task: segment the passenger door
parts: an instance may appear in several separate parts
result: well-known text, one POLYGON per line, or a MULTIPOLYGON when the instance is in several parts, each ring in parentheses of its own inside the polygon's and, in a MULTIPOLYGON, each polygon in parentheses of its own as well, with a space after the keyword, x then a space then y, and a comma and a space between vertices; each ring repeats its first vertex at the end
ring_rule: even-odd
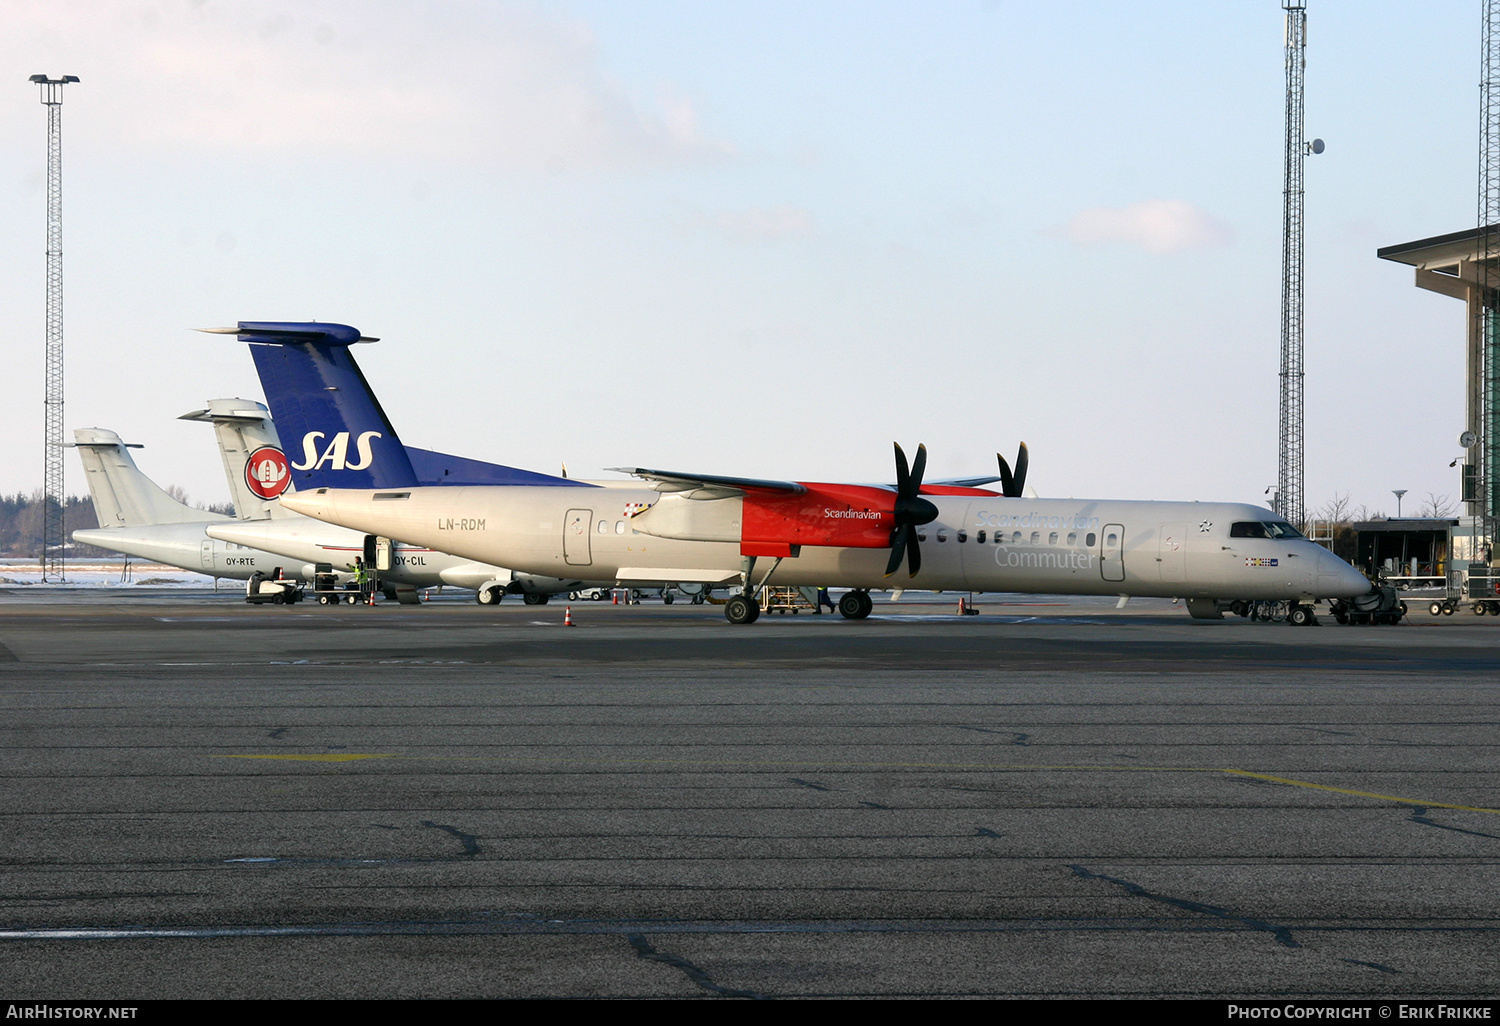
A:
POLYGON ((1103 527, 1100 538, 1100 566, 1102 577, 1105 581, 1117 582, 1125 580, 1125 569, 1123 563, 1123 548, 1124 530, 1122 525, 1108 524, 1103 527))
POLYGON ((587 509, 571 509, 566 513, 563 539, 565 560, 568 565, 586 566, 591 564, 591 547, 590 530, 594 511, 587 509))

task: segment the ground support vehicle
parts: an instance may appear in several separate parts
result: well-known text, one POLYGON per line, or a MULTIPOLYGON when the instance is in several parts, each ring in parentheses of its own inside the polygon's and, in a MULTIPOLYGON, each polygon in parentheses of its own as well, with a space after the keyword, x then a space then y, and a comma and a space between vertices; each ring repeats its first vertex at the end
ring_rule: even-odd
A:
POLYGON ((1446 595, 1441 599, 1433 599, 1428 610, 1434 615, 1451 615, 1465 603, 1475 615, 1500 615, 1500 569, 1481 563, 1471 563, 1467 567, 1450 571, 1447 578, 1446 595))
POLYGON ((246 602, 252 604, 290 604, 300 601, 303 597, 303 589, 296 580, 288 579, 281 575, 278 567, 276 577, 270 577, 258 570, 246 581, 246 602))
POLYGON ((1380 624, 1397 625, 1407 613, 1406 603, 1399 598, 1397 588, 1379 577, 1367 594, 1348 599, 1337 599, 1330 601, 1330 610, 1339 624, 1380 624))
POLYGON ((803 611, 821 612, 817 604, 817 589, 809 587, 775 586, 767 586, 760 589, 759 604, 762 612, 768 613, 775 612, 784 615, 789 612, 796 615, 803 611))

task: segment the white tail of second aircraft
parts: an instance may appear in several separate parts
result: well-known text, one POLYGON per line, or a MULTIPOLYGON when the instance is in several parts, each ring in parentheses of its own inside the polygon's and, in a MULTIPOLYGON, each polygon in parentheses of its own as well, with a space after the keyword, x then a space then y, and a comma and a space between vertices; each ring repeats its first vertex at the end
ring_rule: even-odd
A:
POLYGON ((229 519, 221 515, 189 506, 172 497, 137 468, 128 450, 129 446, 113 431, 95 428, 75 429, 75 438, 100 528, 138 527, 160 524, 200 522, 229 519))
POLYGON ((281 507, 279 496, 291 490, 290 469, 268 410, 261 403, 237 398, 210 400, 207 408, 182 415, 179 419, 213 424, 237 518, 259 520, 296 516, 281 507))

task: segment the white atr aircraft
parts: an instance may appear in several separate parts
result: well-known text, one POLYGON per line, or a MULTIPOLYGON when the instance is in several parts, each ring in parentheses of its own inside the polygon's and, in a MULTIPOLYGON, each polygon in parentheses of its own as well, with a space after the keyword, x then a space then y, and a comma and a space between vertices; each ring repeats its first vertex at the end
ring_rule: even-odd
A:
POLYGON ((838 604, 845 617, 861 619, 871 612, 870 590, 886 587, 905 561, 909 589, 1181 597, 1195 618, 1221 617, 1218 599, 1286 601, 1291 623, 1310 623, 1316 600, 1353 598, 1372 589, 1363 575, 1265 508, 1245 504, 1026 498, 1001 460, 1005 494, 959 485, 923 485, 925 448, 911 467, 897 445, 895 486, 762 480, 633 468, 627 471, 647 483, 606 486, 514 470, 509 480, 475 486, 426 487, 352 357, 352 344, 373 341, 346 324, 241 322, 234 328, 208 329, 249 343, 268 401, 281 429, 301 447, 291 469, 298 491, 283 504, 321 520, 534 573, 741 583, 743 591, 724 606, 731 623, 752 623, 760 613, 753 594, 764 584, 829 586, 853 589, 838 604))
MULTIPOLYGON (((287 462, 268 411, 259 403, 237 398, 211 400, 207 407, 179 418, 213 424, 238 520, 181 504, 138 469, 116 432, 94 428, 74 431, 101 528, 74 531, 74 540, 214 576, 248 580, 256 571, 271 577, 280 568, 288 577, 311 581, 316 563, 331 563, 336 571, 349 573, 357 556, 374 566, 383 559, 391 565, 379 575, 396 600, 416 603, 416 589, 444 584, 474 590, 481 604, 495 604, 506 592, 521 592, 529 604, 544 603, 549 595, 582 586, 583 580, 523 574, 417 546, 400 545, 303 516, 282 508, 279 499, 291 484, 287 462)), ((423 451, 422 457, 439 460, 450 476, 461 469, 474 474, 472 462, 423 451)))
MULTIPOLYGON (((188 506, 165 492, 137 468, 128 450, 140 446, 126 443, 113 431, 96 428, 75 429, 74 435, 100 527, 73 531, 74 541, 217 577, 247 579, 257 572, 270 577, 288 561, 276 554, 213 542, 205 533, 207 525, 231 522, 228 516, 188 506)), ((296 576, 288 566, 288 576, 296 576)))

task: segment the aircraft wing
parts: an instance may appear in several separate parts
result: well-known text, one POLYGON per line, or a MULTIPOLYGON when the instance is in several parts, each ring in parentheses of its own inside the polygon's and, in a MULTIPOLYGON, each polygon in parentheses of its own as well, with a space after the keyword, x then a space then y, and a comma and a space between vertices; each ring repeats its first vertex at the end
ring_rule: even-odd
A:
POLYGON ((807 489, 797 482, 754 479, 712 475, 691 474, 642 468, 606 468, 614 471, 629 474, 654 483, 659 492, 678 492, 704 490, 719 492, 725 497, 752 491, 767 491, 794 494, 804 493, 807 489))
POLYGON ((999 476, 977 476, 979 477, 943 479, 924 482, 924 484, 949 487, 970 488, 978 488, 988 484, 998 482, 1002 480, 999 476))

